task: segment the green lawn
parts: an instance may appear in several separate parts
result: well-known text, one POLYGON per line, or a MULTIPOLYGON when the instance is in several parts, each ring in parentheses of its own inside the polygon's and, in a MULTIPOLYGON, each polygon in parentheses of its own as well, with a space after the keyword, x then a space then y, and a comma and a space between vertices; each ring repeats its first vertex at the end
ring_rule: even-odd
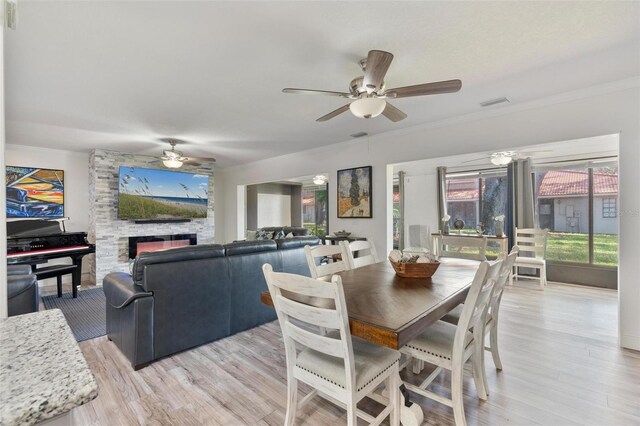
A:
MULTIPOLYGON (((588 235, 586 234, 555 232, 549 232, 547 242, 546 259, 552 261, 579 263, 588 263, 589 259, 588 252, 588 235)), ((618 236, 614 234, 594 234, 594 264, 608 266, 617 266, 618 262, 618 236)), ((497 257, 499 253, 499 243, 489 240, 487 246, 486 254, 489 259, 493 259, 497 257)), ((467 251, 472 253, 472 249, 463 249, 463 252, 467 251)), ((451 236, 457 233, 452 231, 451 236)))
MULTIPOLYGON (((580 263, 588 263, 588 235, 586 234, 555 232, 549 232, 548 236, 547 245, 546 258, 551 261, 571 262, 580 263)), ((618 258, 617 248, 618 240, 617 235, 611 234, 594 234, 594 264, 610 266, 617 266, 618 258)))
POLYGON ((169 203, 158 201, 148 197, 127 194, 120 192, 118 199, 119 218, 143 218, 148 219, 172 217, 195 218, 206 218, 207 214, 206 207, 183 205, 177 204, 173 205, 169 203))

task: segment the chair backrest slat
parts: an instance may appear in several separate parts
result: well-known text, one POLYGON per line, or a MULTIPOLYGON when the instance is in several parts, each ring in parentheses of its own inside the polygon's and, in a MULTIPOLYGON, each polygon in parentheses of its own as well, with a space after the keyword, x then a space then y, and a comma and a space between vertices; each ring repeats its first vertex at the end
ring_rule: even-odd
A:
POLYGON ((315 297, 331 299, 335 296, 333 289, 329 287, 317 285, 318 280, 311 279, 302 281, 297 279, 297 275, 284 273, 273 276, 274 284, 280 289, 303 295, 310 297, 315 297))
POLYGON ((348 255, 350 269, 358 268, 364 266, 377 263, 379 261, 377 255, 375 246, 372 240, 368 239, 366 240, 354 241, 349 243, 345 242, 348 255), (357 253, 357 257, 355 257, 355 253, 357 253), (368 252, 366 254, 361 252, 368 252))
POLYGON ((498 273, 491 298, 490 307, 490 312, 496 320, 502 295, 512 269, 519 251, 519 246, 514 246, 511 251, 502 262, 502 264, 498 273))
POLYGON ((464 303, 462 312, 457 327, 456 334, 454 340, 454 358, 459 358, 466 347, 466 332, 472 328, 476 331, 483 329, 484 324, 482 324, 490 301, 493 288, 495 284, 495 279, 491 277, 490 270, 495 275, 495 271, 500 268, 502 262, 498 261, 491 266, 488 261, 483 261, 478 268, 464 303))
POLYGON ((335 329, 339 329, 341 322, 341 320, 335 310, 321 307, 307 305, 284 297, 281 295, 276 296, 281 310, 288 315, 301 321, 321 327, 335 329))
POLYGON ((343 359, 346 376, 346 392, 355 391, 355 362, 344 293, 340 276, 334 275, 329 282, 298 275, 274 272, 271 264, 263 264, 263 271, 279 320, 285 346, 288 374, 292 374, 296 367, 298 352, 306 348, 335 357, 343 359), (321 330, 327 328, 337 331, 324 336, 321 330), (303 328, 305 324, 311 325, 310 329, 303 328), (296 323, 301 320, 302 324, 296 323))
POLYGON ((312 278, 319 278, 351 269, 350 268, 347 251, 343 243, 336 245, 319 245, 312 247, 308 246, 304 246, 305 254, 312 278), (328 263, 319 263, 327 257, 328 263), (335 256, 340 256, 342 260, 336 260, 335 256))
POLYGON ((548 232, 546 229, 530 228, 515 228, 515 243, 519 248, 520 254, 526 254, 530 257, 544 258, 546 253, 546 247, 548 232))
POLYGON ((288 321, 285 325, 287 337, 309 348, 322 353, 340 358, 345 358, 345 351, 341 340, 328 337, 311 332, 300 327, 288 321))
POLYGON ((469 237, 459 236, 443 235, 441 239, 442 246, 440 252, 440 256, 445 257, 450 257, 483 261, 486 260, 486 252, 487 240, 486 236, 480 237, 469 237))

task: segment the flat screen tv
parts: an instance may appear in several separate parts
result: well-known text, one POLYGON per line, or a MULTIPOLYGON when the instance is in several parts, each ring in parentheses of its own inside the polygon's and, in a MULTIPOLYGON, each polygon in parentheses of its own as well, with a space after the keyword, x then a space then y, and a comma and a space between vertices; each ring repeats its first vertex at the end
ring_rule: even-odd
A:
POLYGON ((209 177, 207 175, 165 170, 120 166, 119 173, 118 219, 147 219, 151 220, 207 218, 208 190, 209 177))

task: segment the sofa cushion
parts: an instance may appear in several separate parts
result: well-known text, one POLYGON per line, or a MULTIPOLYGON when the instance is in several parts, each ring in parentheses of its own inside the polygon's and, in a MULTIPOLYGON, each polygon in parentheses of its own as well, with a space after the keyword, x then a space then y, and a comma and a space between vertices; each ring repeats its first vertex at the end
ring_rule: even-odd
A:
POLYGON ((258 230, 257 232, 256 230, 255 240, 271 240, 273 237, 273 232, 271 232, 264 230, 258 230))
POLYGON ((273 234, 273 238, 274 240, 281 239, 285 238, 285 234, 284 231, 280 230, 273 234))
POLYGON ((241 241, 230 243, 224 245, 225 252, 227 256, 233 256, 243 254, 262 252, 269 251, 273 251, 277 250, 277 245, 275 241, 271 240, 260 240, 258 241, 241 241))
POLYGON ((222 257, 225 255, 224 246, 217 244, 205 244, 200 245, 174 248, 163 250, 144 252, 137 256, 133 266, 132 273, 133 280, 135 284, 142 286, 144 275, 144 269, 146 265, 194 260, 216 257, 222 257))
POLYGON ((305 236, 309 235, 309 231, 307 228, 301 227, 284 227, 282 228, 285 234, 291 233, 295 236, 305 236))
POLYGON ((303 247, 306 245, 314 246, 320 244, 320 239, 316 236, 300 236, 298 237, 289 238, 281 239, 276 241, 278 249, 283 250, 298 248, 303 247))

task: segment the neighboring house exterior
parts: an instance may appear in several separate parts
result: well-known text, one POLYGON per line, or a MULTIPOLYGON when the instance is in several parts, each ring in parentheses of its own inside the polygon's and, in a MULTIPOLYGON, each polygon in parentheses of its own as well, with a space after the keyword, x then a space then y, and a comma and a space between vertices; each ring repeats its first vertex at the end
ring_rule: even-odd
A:
MULTIPOLYGON (((588 193, 589 177, 587 171, 552 170, 538 174, 538 213, 540 227, 562 232, 588 233, 588 193)), ((618 234, 618 175, 614 173, 607 173, 593 172, 594 190, 593 232, 600 234, 618 234)))
POLYGON ((466 229, 474 229, 479 222, 479 181, 476 177, 472 179, 452 179, 447 181, 447 213, 451 216, 450 225, 452 227, 455 220, 460 219, 464 221, 466 229))
MULTIPOLYGON (((589 177, 587 171, 553 170, 536 174, 538 207, 537 208, 539 227, 559 232, 588 233, 588 193, 589 177)), ((594 197, 593 232, 599 234, 618 234, 618 174, 594 172, 594 197)), ((474 229, 479 220, 479 196, 478 179, 451 179, 447 185, 447 210, 451 217, 451 225, 455 219, 463 219, 466 228, 474 229)))

